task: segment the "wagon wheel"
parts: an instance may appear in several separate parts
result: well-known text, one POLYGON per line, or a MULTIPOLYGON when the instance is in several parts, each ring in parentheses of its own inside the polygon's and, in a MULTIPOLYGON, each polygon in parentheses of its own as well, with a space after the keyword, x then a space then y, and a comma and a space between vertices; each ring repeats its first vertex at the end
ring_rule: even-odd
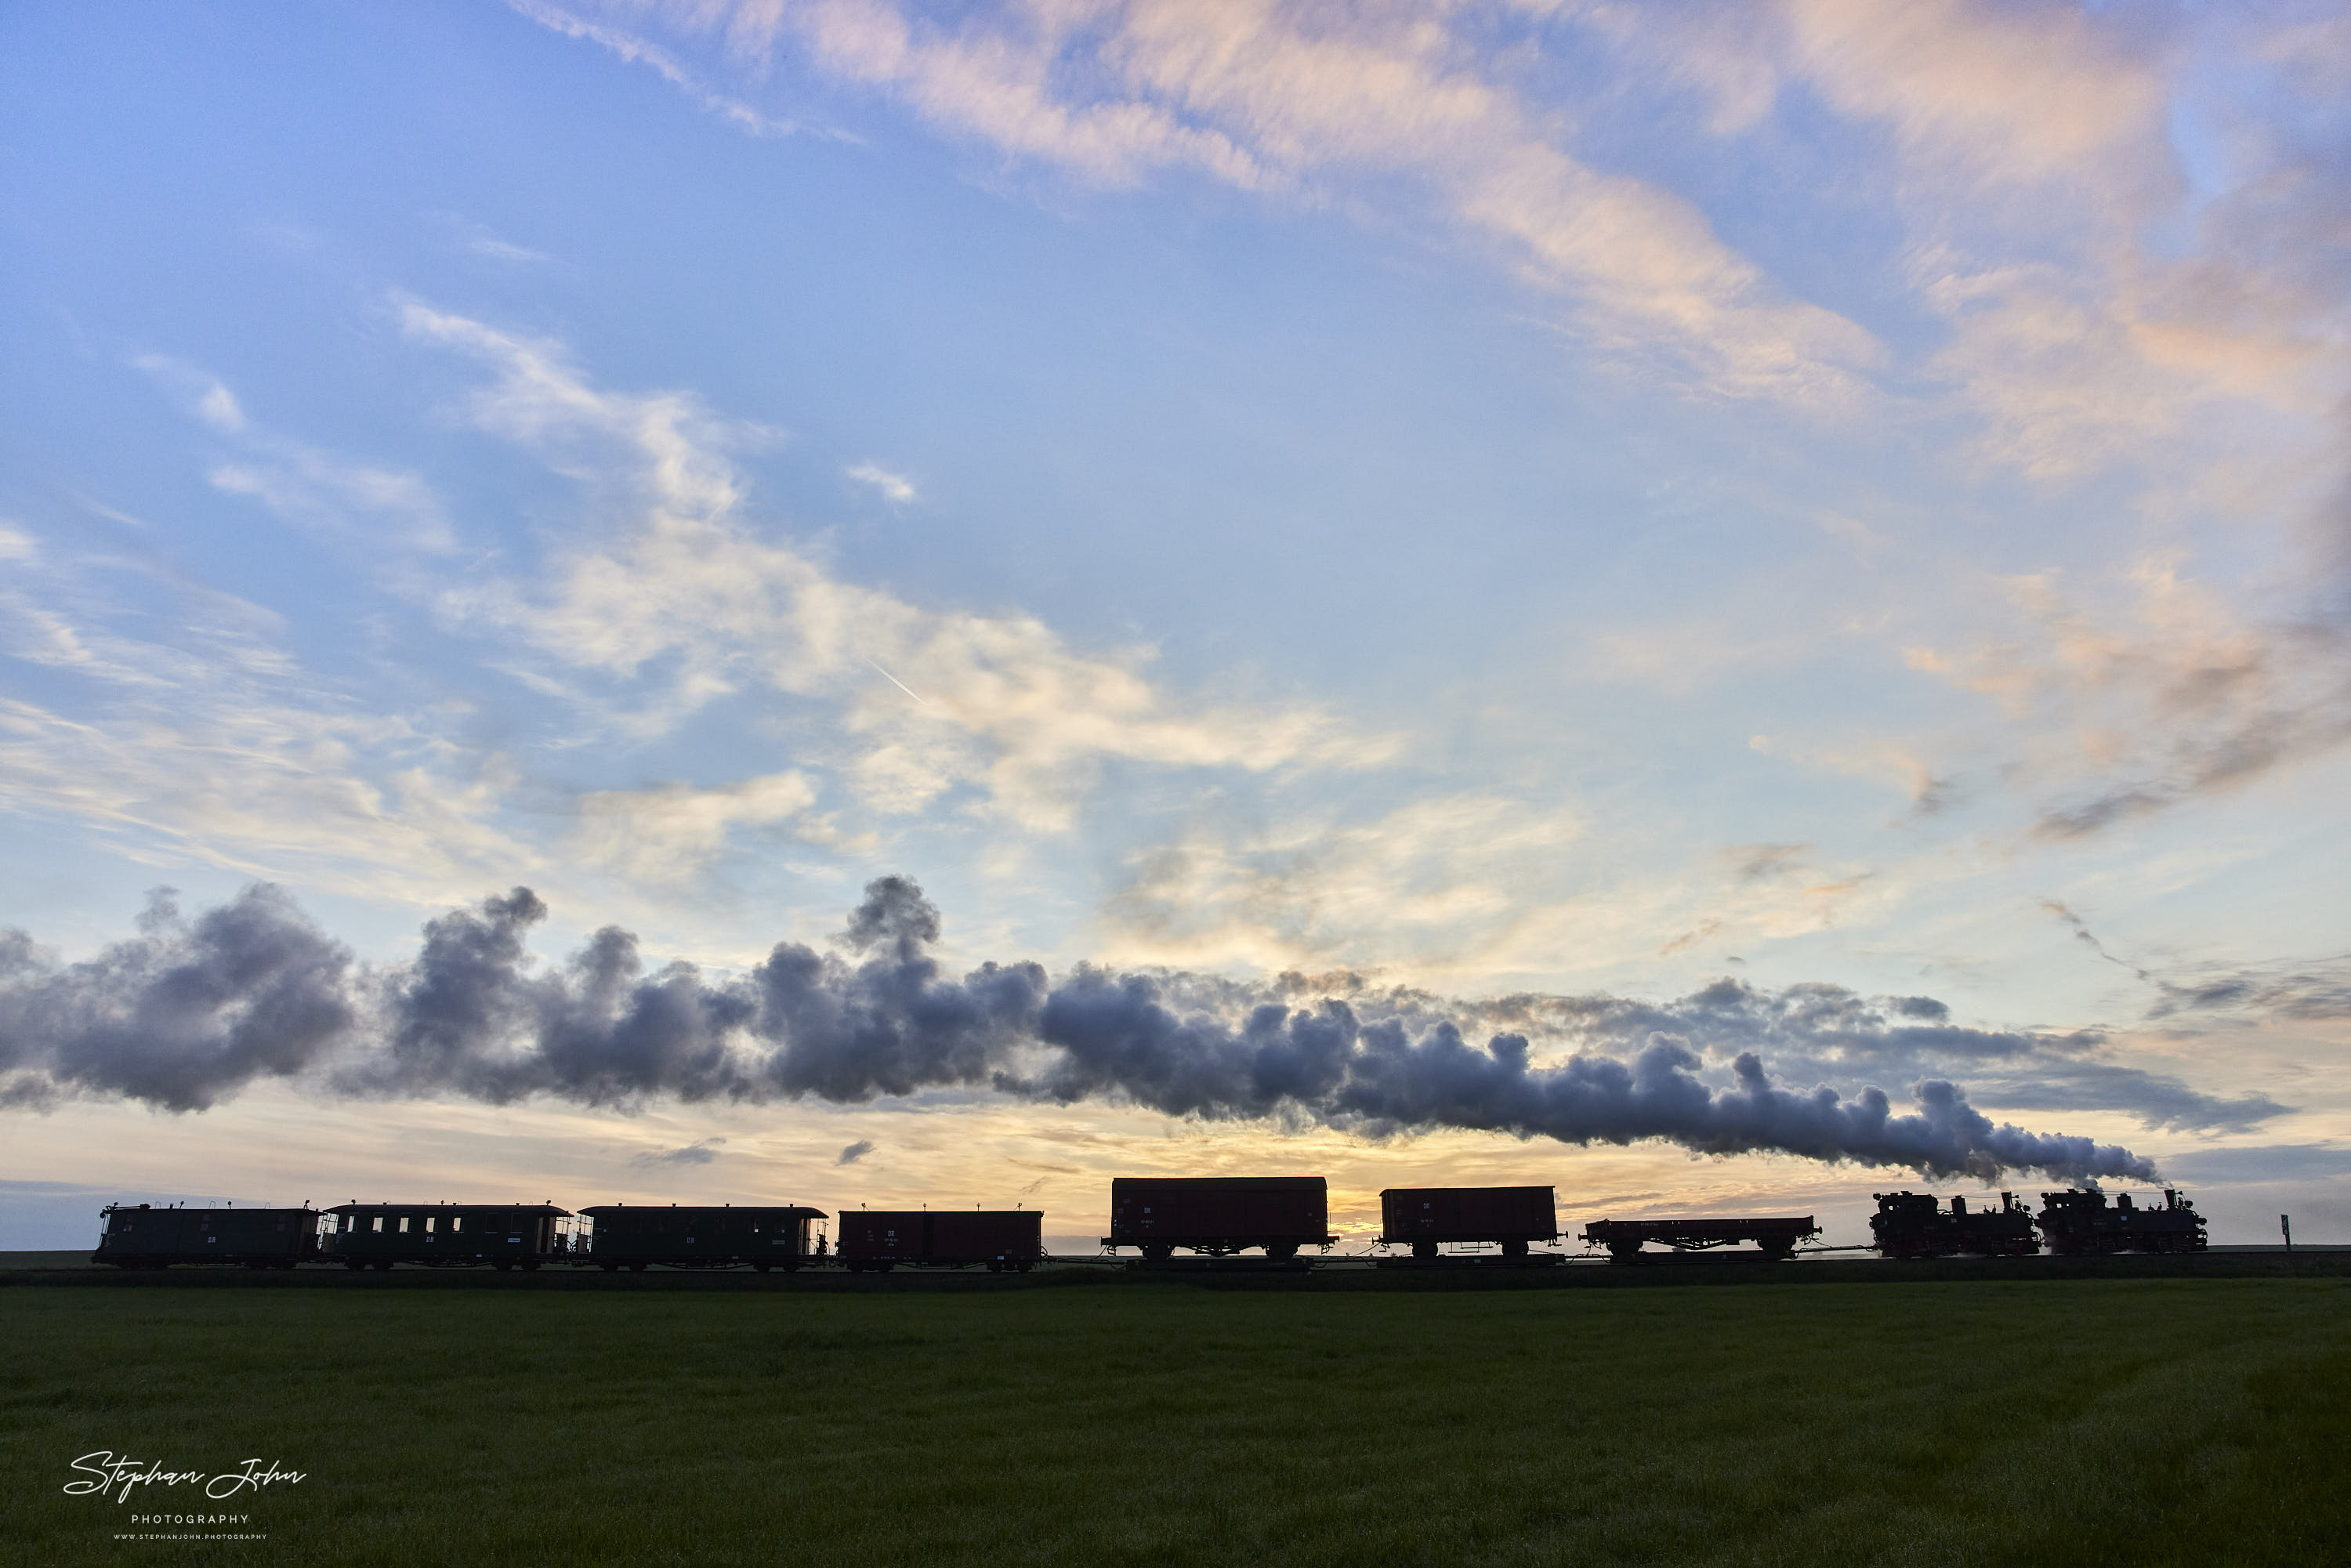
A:
POLYGON ((1264 1251, 1270 1260, 1285 1261, 1295 1258, 1298 1251, 1298 1245, 1294 1243, 1271 1243, 1266 1245, 1264 1251))

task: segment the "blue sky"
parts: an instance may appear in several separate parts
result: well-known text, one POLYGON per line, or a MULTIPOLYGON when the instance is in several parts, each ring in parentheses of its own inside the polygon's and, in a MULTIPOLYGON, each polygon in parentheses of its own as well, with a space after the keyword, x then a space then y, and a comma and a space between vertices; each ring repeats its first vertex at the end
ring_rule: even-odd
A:
MULTIPOLYGON (((1510 995, 1671 1003, 1729 977, 1755 996, 1932 997, 1966 1038, 1874 1057, 1774 1016, 1762 1064, 1790 1089, 1915 1097, 1935 1077, 1994 1120, 2128 1146, 2250 1240, 2285 1207, 2346 1232, 2346 580, 2345 157, 2351 30, 2333 5, 1925 4, 987 6, 902 13, 881 2, 13 8, 0 26, 0 924, 27 934, 3 974, 12 1193, 388 1191, 423 1164, 465 1186, 574 1198, 766 1194, 822 1203, 1026 1196, 1086 1232, 1114 1173, 1325 1168, 1351 1214, 1398 1180, 1556 1181, 1564 1201, 1816 1207, 1848 1226, 1893 1176, 1844 1161, 1352 1122, 1311 1108, 1172 1117, 1132 1092, 1044 1104, 959 1081, 864 1099, 527 1095, 487 1105, 453 1082, 352 1097, 428 920, 527 883, 550 909, 528 939, 548 972, 606 925, 725 986, 785 939, 824 946, 874 877, 911 876, 942 913, 941 959, 1163 974, 1206 1017, 1297 971, 1313 996, 1406 987, 1479 1040, 1510 995), (261 881, 349 949, 361 1018, 300 1062, 237 1076, 203 1110, 172 1110, 89 1068, 92 1019, 139 1014, 102 981, 261 881), (176 888, 182 923, 136 924, 155 887, 176 888)), ((1638 1048, 1538 1007, 1534 1061, 1638 1048)), ((1734 1085, 1736 1041, 1681 1020, 1707 1083, 1734 1085)), ((252 998, 221 999, 188 1040, 238 1028, 252 998)))

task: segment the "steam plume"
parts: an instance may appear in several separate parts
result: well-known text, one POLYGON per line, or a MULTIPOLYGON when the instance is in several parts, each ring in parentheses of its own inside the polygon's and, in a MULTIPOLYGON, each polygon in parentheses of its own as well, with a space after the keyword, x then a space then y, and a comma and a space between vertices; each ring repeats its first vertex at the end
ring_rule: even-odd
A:
POLYGON ((872 882, 832 953, 785 942, 747 976, 714 981, 683 962, 648 971, 632 934, 608 926, 559 968, 536 966, 524 940, 547 906, 526 888, 431 920, 415 959, 386 969, 360 966, 276 889, 259 885, 190 924, 160 894, 135 937, 72 967, 48 961, 22 932, 0 933, 0 1104, 38 1104, 76 1094, 127 1098, 177 1111, 203 1110, 262 1078, 291 1079, 356 1097, 455 1094, 503 1103, 539 1094, 614 1106, 649 1099, 862 1102, 953 1085, 1044 1102, 1125 1101, 1176 1116, 1317 1122, 1377 1135, 1453 1126, 1582 1144, 1664 1140, 1704 1153, 1769 1151, 1945 1175, 2036 1171, 2059 1179, 2152 1178, 2153 1164, 2120 1146, 1993 1124, 1941 1077, 1917 1082, 1907 1113, 1875 1086, 1851 1093, 1775 1085, 1756 1050, 1737 1051, 1725 1083, 1709 1084, 1701 1051, 1740 1019, 1797 1060, 1852 1059, 1856 1040, 1895 1061, 1908 1049, 2011 1060, 2037 1038, 1955 1029, 1928 998, 1871 1004, 1833 987, 1797 988, 1776 996, 1726 983, 1665 1008, 1602 998, 1537 998, 1461 1005, 1412 992, 1374 992, 1351 977, 1245 985, 1195 976, 1079 970, 1056 983, 1035 963, 986 964, 958 978, 940 972, 940 913, 908 879, 872 882), (1472 1044, 1461 1020, 1508 1015, 1578 1050, 1541 1062, 1526 1032, 1508 1030, 1472 1044))

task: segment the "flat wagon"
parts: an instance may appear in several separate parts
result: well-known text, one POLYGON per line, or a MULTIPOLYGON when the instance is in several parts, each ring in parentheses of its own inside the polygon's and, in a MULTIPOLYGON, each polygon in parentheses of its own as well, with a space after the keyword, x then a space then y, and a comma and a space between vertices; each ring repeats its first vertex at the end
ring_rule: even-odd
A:
POLYGON ((597 1205, 579 1211, 593 1222, 584 1260, 610 1272, 624 1268, 641 1271, 654 1264, 676 1268, 750 1268, 762 1273, 777 1268, 791 1271, 815 1260, 810 1251, 812 1222, 829 1218, 823 1211, 804 1207, 659 1206, 597 1205))
POLYGON ((1787 1258, 1800 1241, 1820 1234, 1820 1228, 1812 1217, 1746 1218, 1742 1217, 1594 1221, 1587 1225, 1583 1235, 1586 1243, 1606 1247, 1614 1261, 1628 1262, 1638 1257, 1646 1244, 1655 1241, 1678 1251, 1705 1250, 1754 1241, 1768 1260, 1787 1258))
POLYGON ((1147 1261, 1164 1261, 1180 1248, 1216 1257, 1259 1247, 1270 1260, 1294 1259, 1301 1247, 1327 1247, 1337 1239, 1328 1232, 1326 1180, 1318 1176, 1270 1177, 1117 1177, 1113 1182, 1111 1235, 1102 1239, 1105 1248, 1137 1247, 1147 1261))
POLYGON ((1041 1211, 1022 1209, 1001 1211, 942 1209, 919 1211, 842 1211, 835 1221, 838 1260, 852 1271, 887 1271, 897 1266, 933 1267, 986 1266, 989 1271, 1029 1271, 1041 1257, 1041 1211))
POLYGON ((351 1270, 390 1270, 394 1264, 535 1270, 549 1261, 569 1261, 573 1255, 570 1235, 559 1225, 570 1212, 550 1205, 364 1204, 354 1202, 328 1210, 336 1224, 326 1239, 329 1257, 351 1270))
POLYGON ((1416 1259, 1436 1259, 1447 1244, 1498 1243, 1506 1257, 1527 1257, 1531 1243, 1555 1241, 1559 1237, 1552 1186, 1390 1188, 1382 1191, 1383 1244, 1410 1247, 1416 1259))
POLYGON ((92 1261, 131 1270, 167 1268, 174 1264, 235 1264, 255 1269, 287 1269, 319 1257, 321 1215, 312 1208, 158 1207, 143 1205, 110 1205, 101 1211, 104 1228, 92 1261))

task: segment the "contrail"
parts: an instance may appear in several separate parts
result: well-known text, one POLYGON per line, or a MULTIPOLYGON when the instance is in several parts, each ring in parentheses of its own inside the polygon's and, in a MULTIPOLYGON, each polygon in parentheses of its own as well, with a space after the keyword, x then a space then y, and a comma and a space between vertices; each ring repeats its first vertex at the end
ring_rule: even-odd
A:
POLYGON ((927 706, 931 705, 875 661, 869 656, 864 661, 920 705, 927 706))

